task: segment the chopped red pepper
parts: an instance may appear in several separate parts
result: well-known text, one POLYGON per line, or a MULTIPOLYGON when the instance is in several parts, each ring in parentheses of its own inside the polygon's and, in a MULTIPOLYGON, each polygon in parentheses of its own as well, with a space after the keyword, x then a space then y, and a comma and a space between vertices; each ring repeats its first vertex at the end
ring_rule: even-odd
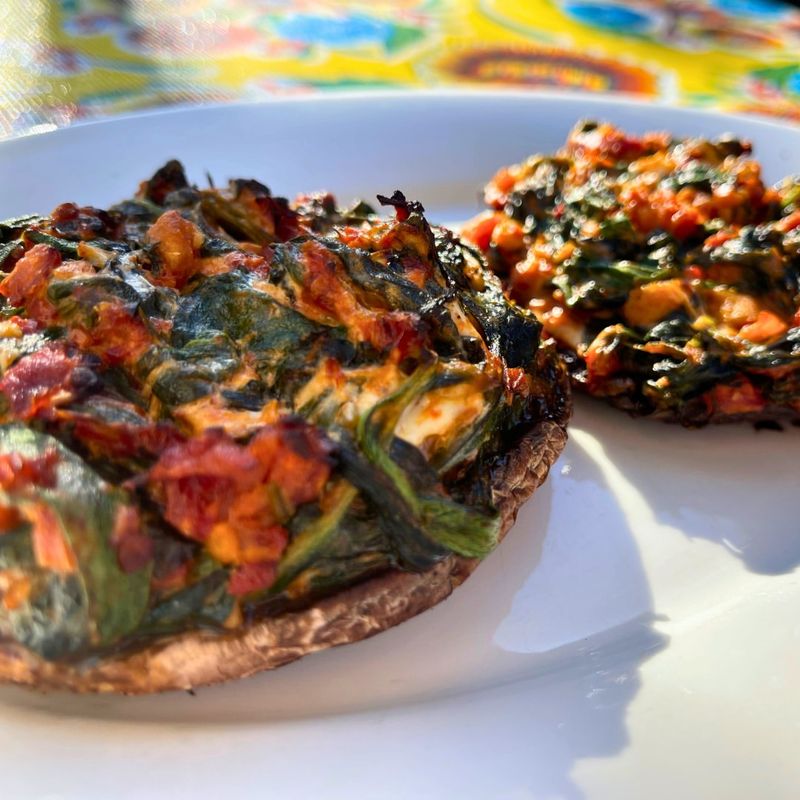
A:
POLYGON ((41 456, 27 457, 15 452, 0 455, 0 488, 7 492, 14 492, 31 485, 49 488, 55 487, 57 478, 56 469, 59 462, 59 455, 54 449, 45 451, 41 456))
POLYGON ((69 355, 63 342, 49 343, 32 354, 22 358, 11 366, 0 381, 0 392, 7 398, 12 418, 23 420, 38 418, 53 418, 56 407, 70 402, 92 383, 92 373, 86 368, 84 360, 80 356, 69 355))
POLYGON ((23 514, 32 524, 31 539, 36 563, 42 568, 62 573, 73 573, 77 568, 77 559, 66 537, 60 521, 54 510, 49 506, 43 503, 28 503, 23 509, 23 514))
POLYGON ((234 596, 240 596, 268 588, 275 580, 277 568, 276 561, 263 562, 239 565, 233 571, 229 580, 228 587, 229 593, 234 596))
POLYGON ((52 247, 42 244, 37 244, 22 257, 17 262, 13 270, 0 283, 0 293, 10 301, 12 305, 26 304, 28 315, 37 318, 33 305, 33 301, 38 299, 40 303, 47 301, 39 297, 46 291, 47 282, 53 270, 61 264, 62 260, 59 251, 52 247))

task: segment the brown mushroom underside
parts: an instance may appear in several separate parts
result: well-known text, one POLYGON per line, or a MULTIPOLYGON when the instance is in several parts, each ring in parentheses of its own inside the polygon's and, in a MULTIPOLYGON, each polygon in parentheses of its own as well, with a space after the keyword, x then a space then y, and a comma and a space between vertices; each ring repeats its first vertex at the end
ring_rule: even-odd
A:
MULTIPOLYGON (((424 573, 388 572, 319 601, 311 608, 266 619, 226 634, 203 631, 192 631, 161 639, 136 652, 89 659, 74 665, 47 661, 15 643, 0 643, 0 680, 45 689, 65 689, 77 692, 112 692, 135 694, 188 689, 252 675, 259 671, 276 668, 315 651, 364 639, 400 623, 439 603, 470 575, 479 562, 452 555, 424 573)), ((565 425, 547 419, 526 434, 496 472, 493 490, 494 502, 501 515, 501 538, 512 525, 521 506, 544 480, 566 443, 565 425)))

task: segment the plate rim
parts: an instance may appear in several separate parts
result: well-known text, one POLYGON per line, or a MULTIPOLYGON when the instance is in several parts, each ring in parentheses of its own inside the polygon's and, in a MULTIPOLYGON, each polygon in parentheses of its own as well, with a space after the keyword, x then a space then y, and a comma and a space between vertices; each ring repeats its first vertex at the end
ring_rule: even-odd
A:
MULTIPOLYGON (((679 118, 727 120, 731 124, 741 123, 796 134, 800 132, 800 127, 790 120, 758 113, 729 111, 711 106, 695 106, 678 104, 665 98, 650 98, 627 92, 594 92, 496 87, 403 87, 376 90, 360 89, 324 90, 307 94, 279 94, 251 100, 219 101, 195 104, 190 102, 161 107, 152 107, 94 118, 78 120, 60 127, 52 123, 43 123, 25 131, 0 139, 0 149, 17 142, 60 136, 72 131, 100 126, 121 125, 139 120, 230 111, 236 113, 254 108, 285 105, 331 104, 344 101, 362 103, 373 101, 406 102, 410 101, 503 100, 525 104, 545 101, 562 105, 587 104, 592 107, 619 106, 626 108, 638 108, 657 107, 660 112, 667 111, 679 118)), ((578 117, 592 116, 588 112, 578 117)))

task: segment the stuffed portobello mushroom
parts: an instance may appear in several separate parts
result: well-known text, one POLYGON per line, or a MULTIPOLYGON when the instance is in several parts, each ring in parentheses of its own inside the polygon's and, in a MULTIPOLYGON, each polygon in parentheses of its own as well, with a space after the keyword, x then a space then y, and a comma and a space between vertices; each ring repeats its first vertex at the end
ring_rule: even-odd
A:
POLYGON ((499 171, 486 187, 485 198, 490 210, 466 225, 463 235, 485 252, 490 266, 502 278, 510 298, 533 311, 566 356, 575 386, 635 415, 650 415, 692 426, 743 419, 771 423, 800 418, 800 181, 790 178, 774 188, 765 187, 748 143, 728 136, 714 140, 677 138, 661 133, 633 137, 608 124, 585 122, 574 128, 563 149, 553 156, 538 155, 499 171))
POLYGON ((46 217, 28 216, 0 223, 0 668, 0 679, 45 688, 136 693, 195 687, 279 666, 310 652, 367 637, 424 610, 447 596, 496 545, 563 447, 569 410, 568 377, 534 315, 509 303, 479 257, 448 231, 430 227, 420 206, 397 193, 385 199, 390 218, 381 218, 364 204, 342 211, 329 195, 302 196, 290 204, 256 181, 233 181, 224 190, 190 186, 179 163, 172 161, 141 186, 135 197, 106 211, 64 203, 46 217))

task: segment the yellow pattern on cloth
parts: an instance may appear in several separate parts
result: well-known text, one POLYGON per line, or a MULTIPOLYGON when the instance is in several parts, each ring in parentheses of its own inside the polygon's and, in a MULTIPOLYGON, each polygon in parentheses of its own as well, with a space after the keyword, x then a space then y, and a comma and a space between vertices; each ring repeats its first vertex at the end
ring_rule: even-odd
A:
POLYGON ((258 99, 267 95, 341 89, 440 86, 487 86, 621 92, 660 100, 777 115, 800 120, 800 9, 772 0, 404 0, 118 0, 5 0, 0 11, 0 137, 64 125, 76 120, 159 106, 258 99))

